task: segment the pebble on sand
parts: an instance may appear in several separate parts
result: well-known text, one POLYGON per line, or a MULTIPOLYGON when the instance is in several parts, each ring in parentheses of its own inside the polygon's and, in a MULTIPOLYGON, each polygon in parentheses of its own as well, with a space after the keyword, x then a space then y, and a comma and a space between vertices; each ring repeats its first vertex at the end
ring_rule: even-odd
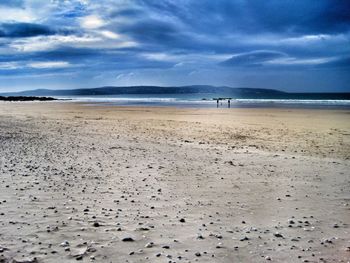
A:
POLYGON ((121 240, 124 242, 131 242, 136 241, 131 237, 126 237, 121 240))

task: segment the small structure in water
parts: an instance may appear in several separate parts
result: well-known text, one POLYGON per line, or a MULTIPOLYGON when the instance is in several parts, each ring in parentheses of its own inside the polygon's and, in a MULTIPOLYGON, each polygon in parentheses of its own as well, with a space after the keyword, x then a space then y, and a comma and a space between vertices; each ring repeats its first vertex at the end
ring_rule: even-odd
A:
MULTIPOLYGON (((220 98, 213 98, 213 100, 216 100, 217 104, 217 108, 219 108, 219 102, 222 101, 227 100, 228 104, 227 103, 229 109, 231 105, 231 102, 232 98, 222 97, 218 97, 220 98)), ((222 103, 221 104, 222 106, 222 103)))

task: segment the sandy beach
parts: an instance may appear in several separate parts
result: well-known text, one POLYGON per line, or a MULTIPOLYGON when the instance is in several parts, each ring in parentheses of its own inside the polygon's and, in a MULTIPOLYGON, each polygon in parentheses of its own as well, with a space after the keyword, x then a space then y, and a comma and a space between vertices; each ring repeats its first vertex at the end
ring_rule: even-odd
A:
POLYGON ((8 103, 2 102, 0 109, 0 262, 134 262, 350 262, 350 111, 343 110, 258 109, 200 109, 117 107, 97 106, 72 102, 8 103))

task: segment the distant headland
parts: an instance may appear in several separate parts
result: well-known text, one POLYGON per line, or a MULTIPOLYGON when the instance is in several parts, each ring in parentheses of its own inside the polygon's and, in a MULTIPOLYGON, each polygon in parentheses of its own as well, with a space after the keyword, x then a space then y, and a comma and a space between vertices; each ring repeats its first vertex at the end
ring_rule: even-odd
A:
POLYGON ((68 89, 61 90, 41 89, 30 90, 18 92, 9 92, 0 94, 3 96, 100 96, 138 94, 147 94, 151 95, 158 94, 207 94, 224 97, 228 97, 244 99, 294 99, 327 100, 350 100, 350 93, 291 93, 273 89, 250 88, 244 87, 239 87, 235 88, 226 86, 192 85, 190 86, 170 86, 166 87, 158 86, 107 86, 96 88, 68 89))

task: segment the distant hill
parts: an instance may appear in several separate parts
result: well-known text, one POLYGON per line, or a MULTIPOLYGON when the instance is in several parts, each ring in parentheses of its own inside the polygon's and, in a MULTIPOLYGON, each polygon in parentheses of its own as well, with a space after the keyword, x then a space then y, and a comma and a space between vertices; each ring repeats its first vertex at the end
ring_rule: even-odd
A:
POLYGON ((216 87, 218 86, 202 85, 193 85, 191 86, 168 87, 154 86, 128 86, 120 87, 108 86, 96 88, 58 90, 40 89, 17 92, 2 93, 1 96, 81 96, 112 95, 143 94, 147 94, 151 95, 158 94, 201 94, 206 95, 210 94, 214 96, 223 96, 235 98, 260 99, 350 99, 350 93, 291 93, 283 92, 278 90, 270 89, 242 88, 235 88, 224 86, 216 87))

